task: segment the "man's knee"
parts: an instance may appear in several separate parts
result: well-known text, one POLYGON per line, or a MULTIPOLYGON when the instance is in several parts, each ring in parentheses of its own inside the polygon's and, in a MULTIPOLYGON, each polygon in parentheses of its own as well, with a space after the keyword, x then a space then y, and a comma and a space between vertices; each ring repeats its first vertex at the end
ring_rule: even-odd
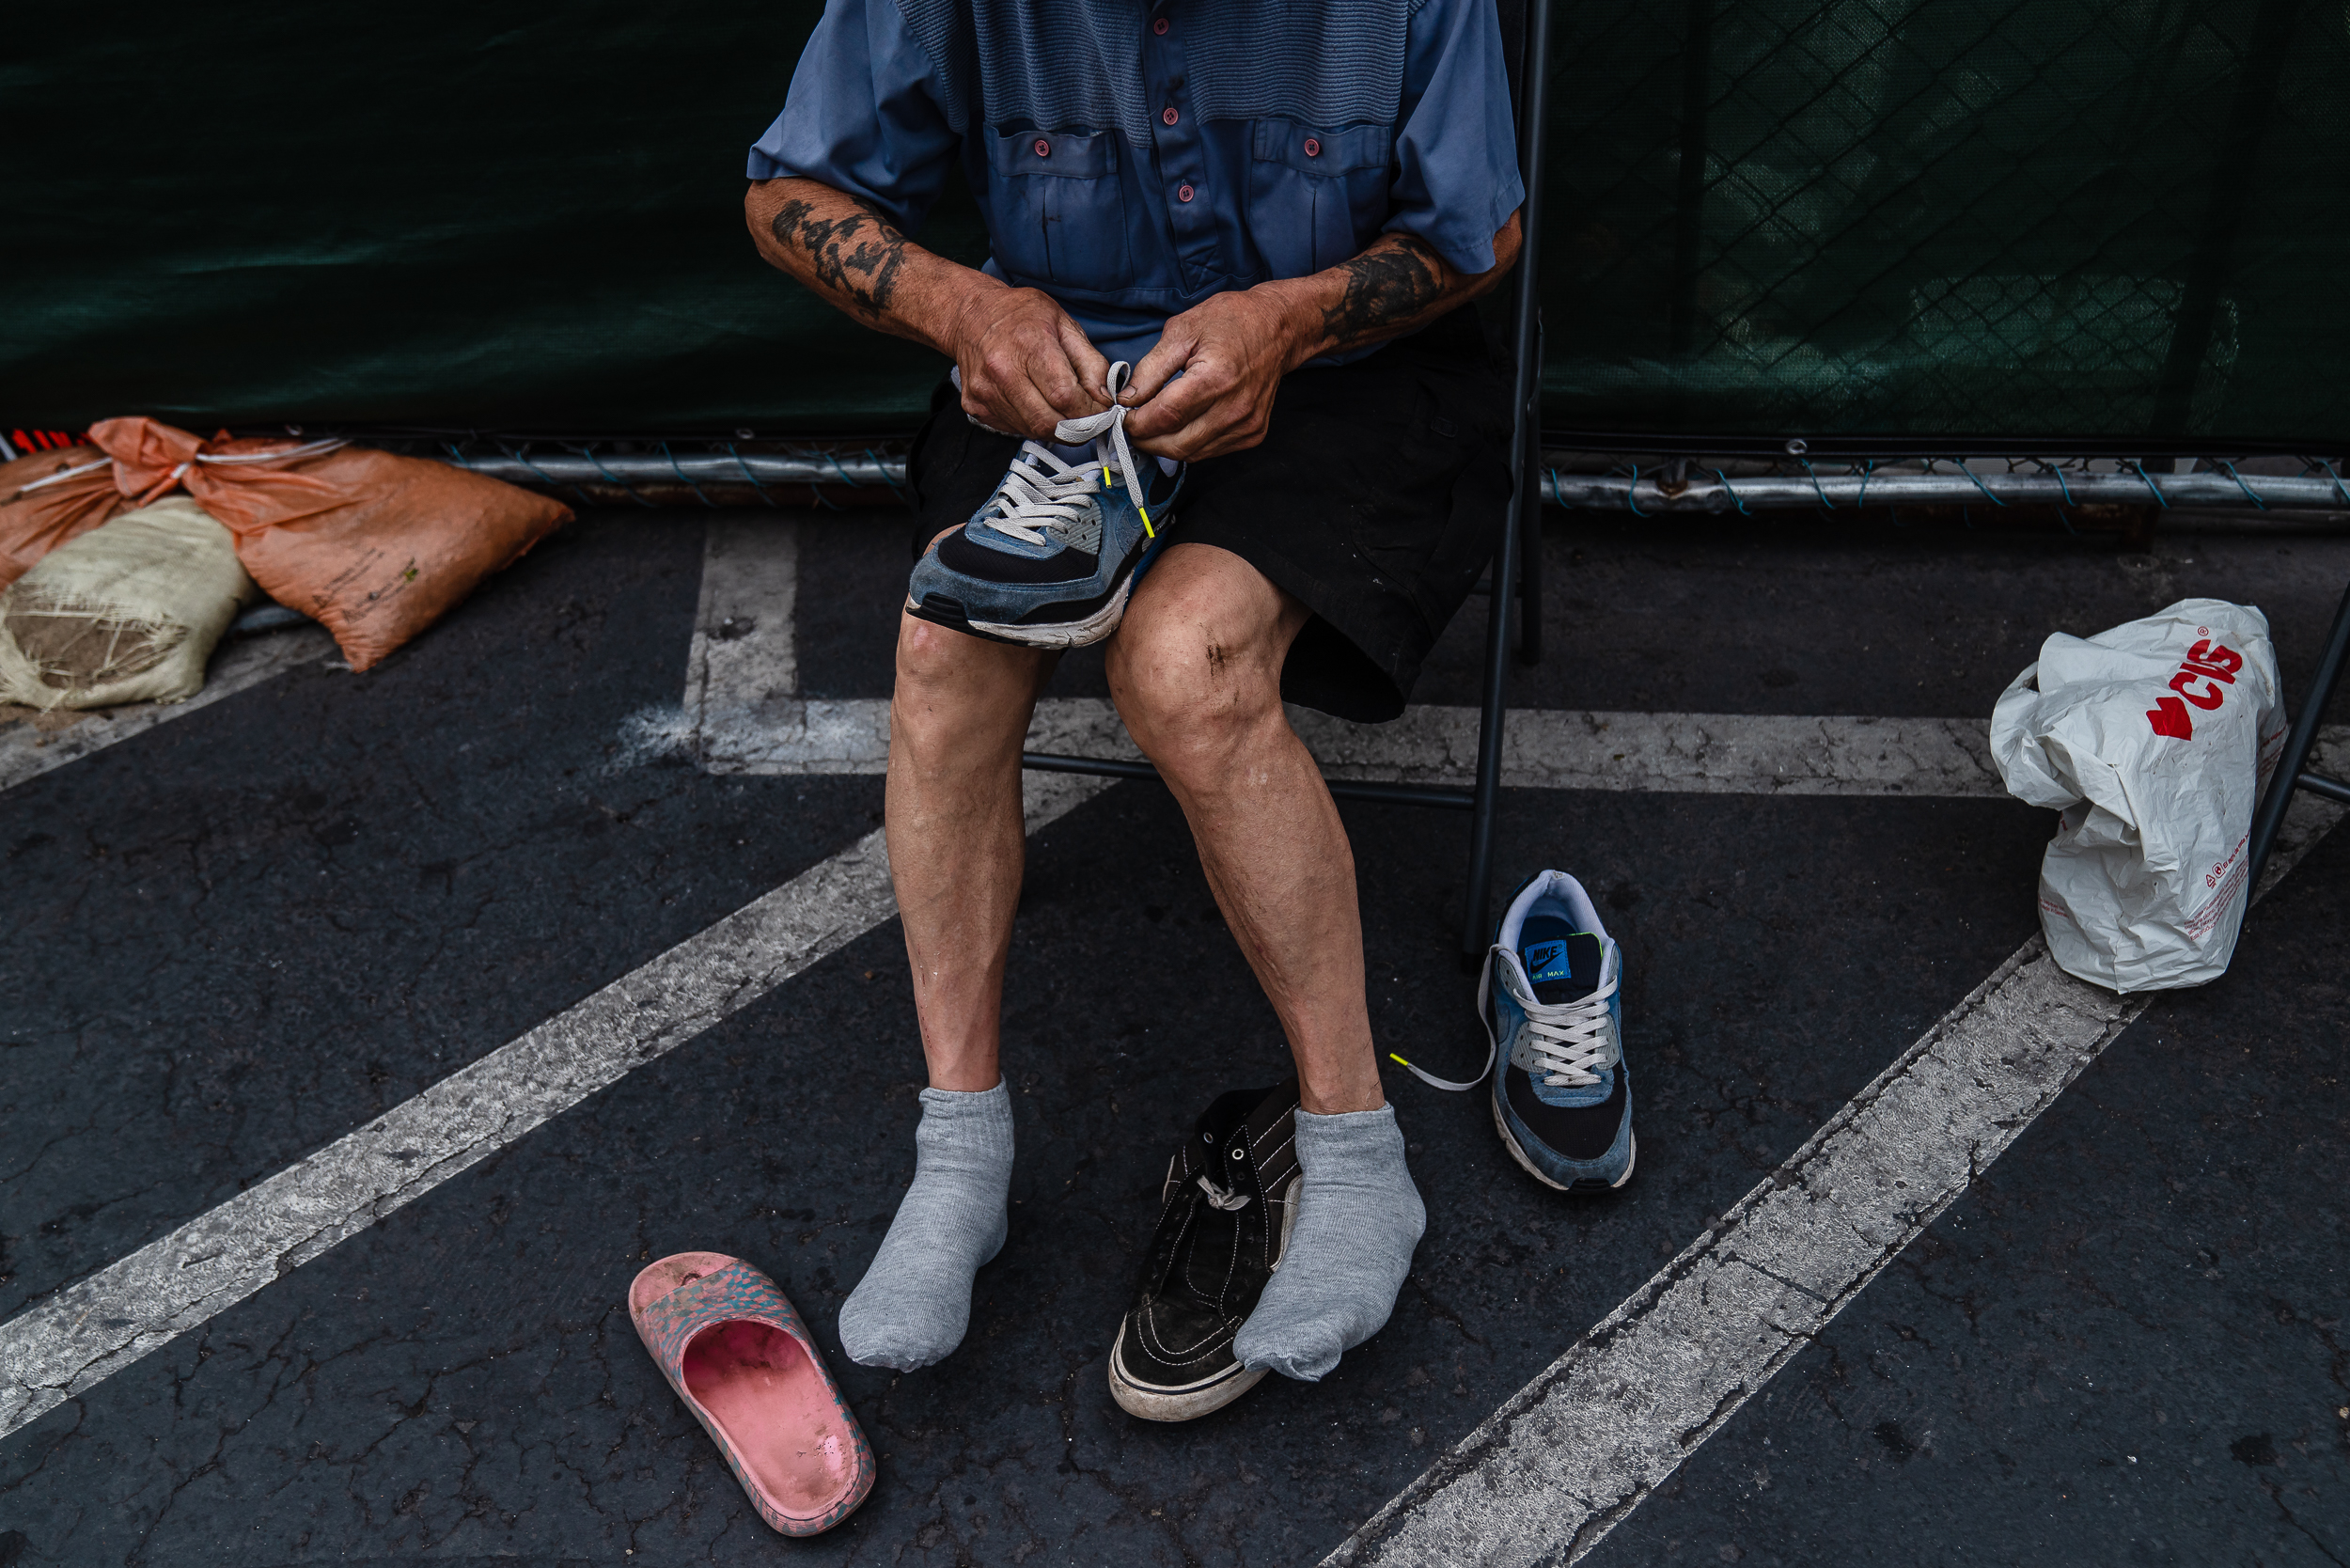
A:
POLYGON ((1027 712, 1054 660, 1042 651, 995 643, 909 616, 901 617, 892 712, 893 731, 918 747, 927 737, 950 745, 1011 726, 1026 727, 1027 712))
POLYGON ((969 677, 979 638, 904 614, 901 619, 896 655, 896 679, 899 689, 944 687, 969 677))
POLYGON ((1128 615, 1109 651, 1108 670, 1113 698, 1136 743, 1163 768, 1220 758, 1280 714, 1279 672, 1286 643, 1278 624, 1262 624, 1221 600, 1202 582, 1141 600, 1128 615))

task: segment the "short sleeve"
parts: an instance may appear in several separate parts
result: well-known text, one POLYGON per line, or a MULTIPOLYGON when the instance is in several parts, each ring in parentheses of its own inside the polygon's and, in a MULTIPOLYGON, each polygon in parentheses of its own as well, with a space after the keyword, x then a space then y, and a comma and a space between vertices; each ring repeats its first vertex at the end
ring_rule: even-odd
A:
POLYGON ((951 176, 961 140, 940 107, 932 58, 910 35, 894 0, 830 0, 794 70, 784 110, 748 152, 747 174, 753 180, 805 177, 872 202, 909 234, 916 227, 951 176))
POLYGON ((1449 264, 1466 274, 1483 273, 1495 266, 1493 237, 1523 201, 1511 95, 1494 0, 1427 0, 1411 21, 1389 215, 1383 229, 1413 233, 1428 242, 1449 264))

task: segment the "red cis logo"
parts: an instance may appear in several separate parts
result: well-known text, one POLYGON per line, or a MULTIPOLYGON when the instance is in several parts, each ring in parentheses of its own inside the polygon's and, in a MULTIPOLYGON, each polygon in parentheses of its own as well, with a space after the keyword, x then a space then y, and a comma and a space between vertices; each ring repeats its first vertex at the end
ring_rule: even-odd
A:
POLYGON ((2225 686, 2232 685, 2244 662, 2242 655, 2210 639, 2207 628, 2198 627, 2203 637, 2193 644, 2180 667, 2167 684, 2177 695, 2159 698, 2156 707, 2146 713, 2156 736, 2187 740, 2194 734, 2187 705, 2206 711, 2217 710, 2225 700, 2225 686), (2197 681, 2207 682, 2198 688, 2197 681))

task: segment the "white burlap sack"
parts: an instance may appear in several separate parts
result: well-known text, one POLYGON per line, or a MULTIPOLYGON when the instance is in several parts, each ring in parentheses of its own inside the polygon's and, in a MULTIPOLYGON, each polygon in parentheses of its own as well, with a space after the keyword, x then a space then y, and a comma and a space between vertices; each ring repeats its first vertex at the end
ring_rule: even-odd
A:
POLYGON ((2052 956, 2068 973, 2123 993, 2198 985, 2225 973, 2248 901, 2247 839, 2261 788, 2280 751, 2285 723, 2274 650, 2261 611, 2220 601, 2194 598, 2089 638, 2055 635, 1998 701, 1989 734, 2006 787, 2022 800, 2063 812, 2044 859, 2040 896, 2043 926, 2052 956))
POLYGON ((258 591, 238 560, 230 533, 185 496, 175 496, 115 519, 55 548, 0 593, 0 699, 41 709, 100 707, 136 701, 179 701, 200 691, 209 656, 243 604, 258 591))

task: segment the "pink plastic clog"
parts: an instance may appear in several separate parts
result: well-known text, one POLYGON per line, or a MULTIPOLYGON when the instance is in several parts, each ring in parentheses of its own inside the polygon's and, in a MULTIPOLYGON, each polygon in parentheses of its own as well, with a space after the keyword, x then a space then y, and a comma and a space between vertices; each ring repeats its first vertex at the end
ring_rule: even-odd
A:
POLYGON ((739 1259, 712 1252, 685 1252, 660 1259, 638 1274, 628 1295, 632 1321, 659 1369, 719 1449, 766 1524, 788 1536, 814 1536, 840 1523, 865 1499, 876 1477, 873 1452, 794 1309, 770 1278, 739 1259))

